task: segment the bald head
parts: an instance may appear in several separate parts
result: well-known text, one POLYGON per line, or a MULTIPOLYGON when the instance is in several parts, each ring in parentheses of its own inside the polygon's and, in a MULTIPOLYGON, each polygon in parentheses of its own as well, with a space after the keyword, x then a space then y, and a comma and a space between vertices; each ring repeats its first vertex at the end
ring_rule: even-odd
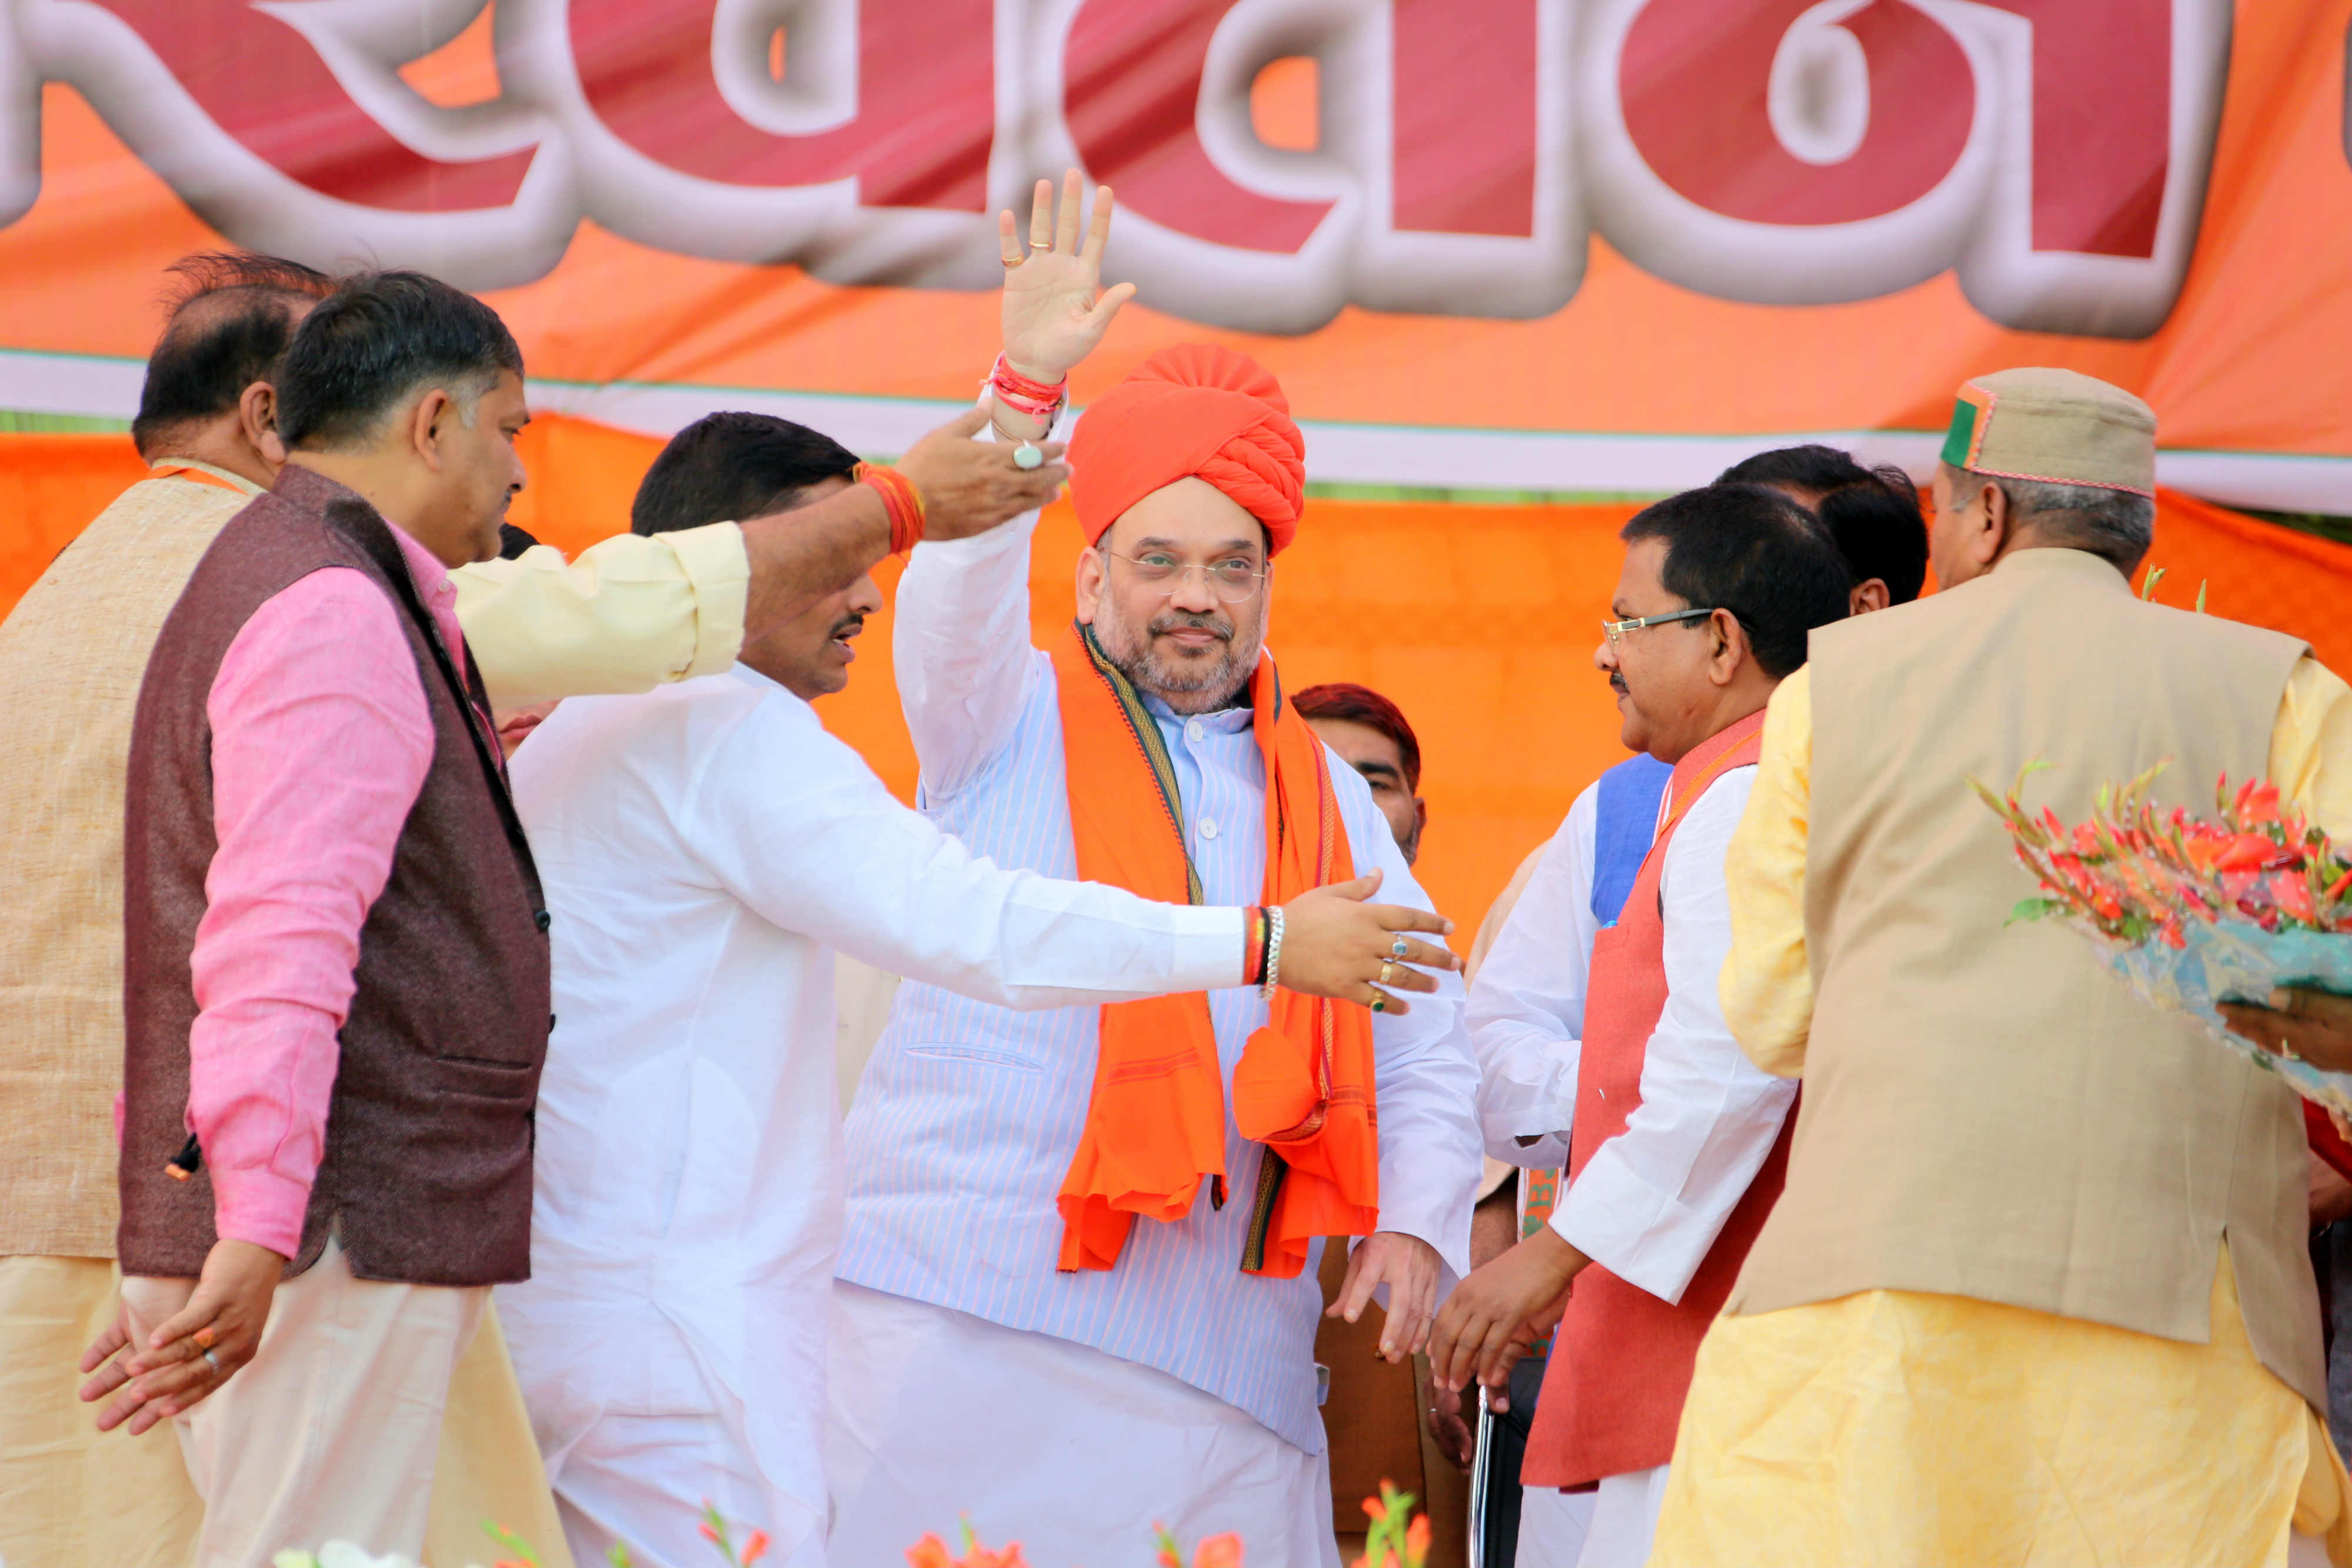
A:
POLYGON ((332 290, 332 278, 299 263, 282 258, 237 253, 209 253, 184 257, 169 269, 175 280, 164 295, 167 321, 151 358, 131 435, 142 456, 152 461, 171 455, 218 462, 223 444, 239 436, 240 401, 250 385, 271 381, 297 325, 313 304, 332 290))

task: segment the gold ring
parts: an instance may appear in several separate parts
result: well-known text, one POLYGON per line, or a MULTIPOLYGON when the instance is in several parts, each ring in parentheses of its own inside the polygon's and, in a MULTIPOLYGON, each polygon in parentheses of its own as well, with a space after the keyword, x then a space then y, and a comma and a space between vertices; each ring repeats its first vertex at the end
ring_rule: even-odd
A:
POLYGON ((1051 240, 1043 241, 1033 239, 1029 242, 1029 246, 1032 250, 1051 250, 1055 243, 1051 240))
POLYGON ((1391 984, 1394 969, 1393 961, 1384 960, 1377 984, 1383 987, 1391 984))
POLYGON ((1028 257, 1025 255, 1011 258, 1001 258, 1003 267, 1009 270, 1024 265, 1028 257))

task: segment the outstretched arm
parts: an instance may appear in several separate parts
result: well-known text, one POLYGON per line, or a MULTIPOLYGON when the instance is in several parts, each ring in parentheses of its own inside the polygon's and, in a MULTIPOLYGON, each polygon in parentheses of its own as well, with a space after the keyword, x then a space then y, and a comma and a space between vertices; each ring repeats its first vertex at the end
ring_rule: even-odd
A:
MULTIPOLYGON (((1034 518, 960 544, 927 544, 915 551, 898 589, 893 654, 902 704, 919 762, 927 801, 950 799, 982 770, 1006 742, 1041 668, 1030 638, 1028 533, 1034 518)), ((1000 214, 1001 249, 1006 270, 1002 315, 1005 361, 1027 383, 1057 388, 1098 342, 1134 287, 1100 288, 1100 268, 1115 204, 1108 187, 1098 190, 1090 225, 1080 234, 1084 183, 1075 169, 1066 176, 1057 209, 1050 182, 1036 184, 1025 245, 1010 211, 1000 214)), ((1043 422, 1001 398, 992 384, 982 403, 999 443, 1034 441, 1046 429, 1043 422)))
MULTIPOLYGON (((1028 1009, 1085 1005, 1243 984, 1249 947, 1243 910, 1154 903, 1117 888, 1001 869, 891 797, 856 752, 825 732, 805 704, 771 697, 745 715, 706 761, 678 819, 689 849, 736 896, 774 924, 817 938, 864 962, 1000 1006, 1028 1009)), ((1424 911, 1369 903, 1370 878, 1345 888, 1320 889, 1291 902, 1281 968, 1282 980, 1310 994, 1360 996, 1379 974, 1398 933, 1437 933, 1444 923, 1424 911)), ((1453 961, 1443 946, 1407 936, 1408 961, 1444 970, 1453 961)), ((1390 982, 1391 991, 1430 991, 1438 980, 1406 969, 1390 982)))

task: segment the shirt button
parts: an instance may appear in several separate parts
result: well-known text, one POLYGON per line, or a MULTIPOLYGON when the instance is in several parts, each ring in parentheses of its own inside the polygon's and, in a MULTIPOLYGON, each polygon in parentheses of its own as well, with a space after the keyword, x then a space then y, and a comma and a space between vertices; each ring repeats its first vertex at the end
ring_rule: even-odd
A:
POLYGON ((1188 740, 1197 743, 1202 741, 1205 735, 1205 727, 1198 718, 1188 721, 1185 731, 1188 740))
POLYGON ((1213 840, 1218 836, 1217 823, 1213 819, 1202 818, 1199 825, 1199 832, 1203 839, 1213 840))

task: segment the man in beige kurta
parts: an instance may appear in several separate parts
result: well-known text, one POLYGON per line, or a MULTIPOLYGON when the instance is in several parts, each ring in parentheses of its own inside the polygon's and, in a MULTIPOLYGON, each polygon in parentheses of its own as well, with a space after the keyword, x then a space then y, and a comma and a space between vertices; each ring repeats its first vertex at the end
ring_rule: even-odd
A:
POLYGON ((1968 779, 2006 787, 2032 761, 2029 803, 2081 821, 2097 789, 2169 758, 2157 792, 2195 810, 2217 777, 2270 776, 2296 808, 2339 837, 2352 829, 2352 692, 2293 637, 2139 601, 2126 580, 2150 547, 2155 420, 2138 399, 2073 371, 2028 369, 1983 377, 1964 386, 1935 488, 1935 597, 1815 632, 1809 663, 1771 698, 1756 786, 1726 864, 1735 937, 1722 981, 1725 1017, 1757 1065, 1803 1082, 1786 1186, 1698 1354, 1652 1563, 2284 1563, 2290 1527, 2327 1533, 2335 1562, 2352 1545, 2338 1462, 2315 1413, 2326 1410, 2317 1301, 2305 1246, 2305 1141, 2298 1102, 2279 1080, 2135 998, 2074 932, 2009 916, 2032 885, 1968 779))
MULTIPOLYGON (((151 363, 132 437, 152 467, 67 547, 0 626, 0 793, 12 815, 0 844, 0 1118, 12 1131, 0 1144, 0 1561, 29 1564, 170 1564, 186 1560, 201 1510, 167 1427, 100 1435, 77 1396, 77 1360, 117 1320, 115 1100, 121 1077, 121 870, 125 769, 133 706, 160 624, 219 528, 273 480, 279 461, 269 375, 299 320, 331 281, 307 267, 265 256, 200 256, 179 264, 183 285, 151 363)), ((503 706, 585 693, 633 691, 731 667, 747 622, 788 613, 820 578, 862 576, 887 538, 878 503, 850 497, 835 529, 758 522, 603 541, 572 564, 550 548, 458 570, 459 616, 494 701, 503 706)), ((491 1515, 529 1535, 553 1563, 563 1551, 531 1435, 494 1320, 457 1372, 438 1472, 431 1557, 457 1562, 484 1555, 478 1521, 491 1515)), ((1065 471, 1056 464, 1021 475, 1001 449, 959 440, 938 444, 942 459, 920 480, 940 537, 994 524, 1047 498, 1065 471)))

